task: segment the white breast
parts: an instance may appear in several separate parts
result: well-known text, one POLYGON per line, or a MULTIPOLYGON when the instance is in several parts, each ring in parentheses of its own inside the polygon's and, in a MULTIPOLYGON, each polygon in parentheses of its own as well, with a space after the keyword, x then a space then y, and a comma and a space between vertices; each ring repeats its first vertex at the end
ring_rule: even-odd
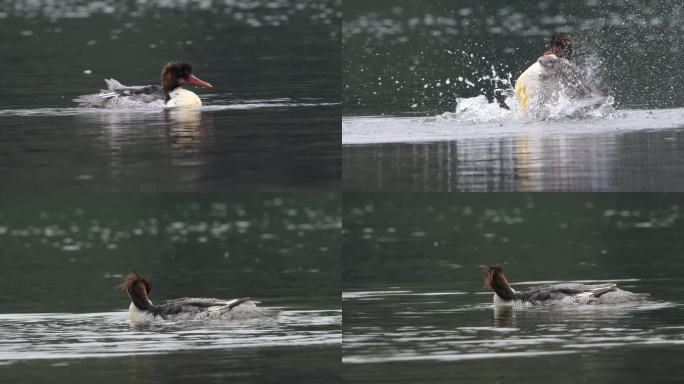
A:
POLYGON ((169 93, 170 100, 166 103, 166 107, 177 108, 183 108, 198 107, 202 105, 200 98, 194 93, 188 90, 179 87, 169 93))
POLYGON ((137 324, 148 323, 154 320, 154 316, 152 313, 138 309, 132 302, 129 307, 129 315, 132 323, 137 324))
POLYGON ((547 68, 543 67, 539 62, 535 62, 522 73, 516 81, 515 90, 518 102, 518 106, 525 112, 536 112, 545 107, 556 99, 559 86, 558 81, 547 68))
POLYGON ((495 293, 494 292, 493 299, 494 305, 498 307, 507 306, 512 306, 514 305, 514 301, 512 300, 505 300, 500 297, 495 293))

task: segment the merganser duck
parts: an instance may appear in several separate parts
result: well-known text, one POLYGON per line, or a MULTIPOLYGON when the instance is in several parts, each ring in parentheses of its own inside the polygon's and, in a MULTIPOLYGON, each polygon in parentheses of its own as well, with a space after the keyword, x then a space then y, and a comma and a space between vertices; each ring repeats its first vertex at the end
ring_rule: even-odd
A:
POLYGON ((201 80, 192 74, 192 66, 188 63, 180 61, 171 61, 163 67, 161 75, 161 85, 133 86, 126 86, 113 79, 104 79, 108 89, 100 91, 96 94, 83 95, 73 100, 83 107, 110 108, 138 108, 161 107, 198 107, 202 105, 200 98, 194 93, 181 87, 185 83, 194 84, 209 88, 214 87, 209 83, 201 80))
POLYGON ((134 272, 127 275, 118 286, 123 291, 127 292, 132 302, 129 307, 130 320, 134 324, 142 324, 160 320, 242 320, 256 318, 273 317, 277 315, 279 311, 269 308, 257 307, 258 302, 245 298, 226 300, 211 298, 183 298, 167 300, 155 305, 151 302, 148 295, 151 290, 150 282, 143 276, 134 272))
POLYGON ((493 301, 495 306, 525 306, 548 305, 581 305, 614 304, 636 303, 645 301, 650 294, 628 292, 618 288, 614 283, 591 284, 571 283, 563 283, 534 287, 518 292, 511 287, 503 272, 503 268, 499 265, 484 267, 484 286, 494 291, 493 301))
POLYGON ((552 35, 550 47, 537 61, 526 69, 517 79, 515 85, 515 93, 519 108, 524 112, 536 112, 543 111, 546 106, 555 104, 561 92, 573 99, 585 98, 589 101, 588 106, 600 105, 608 95, 607 88, 602 84, 592 79, 579 67, 570 61, 574 55, 575 51, 576 39, 569 34, 556 32, 552 35))

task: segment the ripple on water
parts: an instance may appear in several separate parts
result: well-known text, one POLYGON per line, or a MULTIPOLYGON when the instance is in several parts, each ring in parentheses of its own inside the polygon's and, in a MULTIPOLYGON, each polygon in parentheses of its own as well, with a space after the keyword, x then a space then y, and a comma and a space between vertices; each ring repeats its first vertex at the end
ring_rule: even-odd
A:
MULTIPOLYGON (((526 357, 534 358, 548 355, 571 354, 592 350, 654 344, 678 345, 684 343, 684 328, 673 324, 660 327, 653 327, 653 317, 668 319, 674 312, 664 315, 663 310, 676 311, 679 305, 667 302, 650 302, 638 305, 513 308, 496 309, 491 303, 481 303, 481 296, 464 292, 447 292, 456 296, 444 301, 426 301, 424 293, 403 289, 383 290, 344 292, 345 314, 344 331, 343 362, 351 364, 385 363, 407 361, 455 361, 479 359, 526 357), (377 301, 366 302, 370 297, 377 301)), ((438 291, 427 294, 437 296, 438 291)), ((639 279, 622 279, 630 282, 639 279)))
POLYGON ((159 354, 185 350, 223 349, 318 345, 341 343, 341 310, 314 310, 304 311, 284 310, 277 319, 259 320, 235 323, 217 322, 161 322, 142 327, 131 327, 127 312, 114 312, 81 314, 61 313, 10 314, 0 314, 0 362, 37 359, 60 359, 159 354))
MULTIPOLYGON (((14 116, 18 117, 39 116, 52 116, 105 115, 143 117, 163 116, 159 112, 167 111, 172 113, 176 112, 192 111, 209 112, 239 110, 280 109, 291 109, 315 107, 332 106, 340 104, 313 99, 305 100, 297 100, 278 98, 279 99, 261 100, 235 100, 228 104, 203 105, 202 107, 179 110, 159 108, 115 109, 84 108, 80 107, 66 108, 45 108, 23 109, 12 109, 0 110, 0 116, 14 116)), ((173 113, 170 117, 174 117, 173 113)))

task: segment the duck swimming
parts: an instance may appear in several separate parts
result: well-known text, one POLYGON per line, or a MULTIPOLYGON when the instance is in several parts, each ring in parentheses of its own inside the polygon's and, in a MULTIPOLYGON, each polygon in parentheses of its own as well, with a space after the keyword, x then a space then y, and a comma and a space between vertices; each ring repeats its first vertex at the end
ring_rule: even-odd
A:
POLYGON ((161 79, 161 85, 133 86, 126 86, 113 79, 104 79, 108 89, 100 91, 96 94, 83 95, 73 100, 83 107, 106 108, 117 108, 184 107, 198 107, 202 105, 200 98, 194 93, 181 87, 184 84, 194 84, 205 87, 214 87, 209 83, 201 80, 192 74, 192 66, 188 63, 181 61, 171 61, 162 68, 161 79))
POLYGON ((614 283, 591 284, 571 283, 563 283, 532 287, 520 292, 514 290, 510 285, 500 265, 485 267, 483 273, 485 287, 494 290, 494 306, 525 306, 548 305, 586 305, 640 303, 647 300, 650 294, 628 292, 618 288, 614 283))
POLYGON ((269 308, 257 307, 258 302, 245 298, 226 300, 211 298, 183 298, 167 300, 153 305, 148 296, 151 290, 151 284, 145 277, 134 272, 127 275, 118 286, 123 291, 127 292, 132 302, 129 307, 129 313, 132 324, 142 324, 154 321, 171 320, 241 320, 257 318, 273 317, 277 315, 279 311, 269 308))
POLYGON ((601 83, 593 79, 582 69, 576 64, 571 61, 575 53, 576 39, 567 33, 557 32, 551 36, 550 48, 519 76, 515 84, 515 93, 519 108, 524 112, 538 113, 555 104, 562 94, 574 100, 582 99, 588 107, 597 106, 603 103, 608 96, 608 89, 601 83))

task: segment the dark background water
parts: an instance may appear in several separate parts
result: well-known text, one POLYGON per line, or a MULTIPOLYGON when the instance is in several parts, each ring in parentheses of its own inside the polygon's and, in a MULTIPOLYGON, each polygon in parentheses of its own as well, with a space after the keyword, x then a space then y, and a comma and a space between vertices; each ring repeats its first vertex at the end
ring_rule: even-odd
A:
POLYGON ((78 377, 87 381, 120 381, 122 373, 130 382, 167 382, 176 378, 186 380, 256 382, 335 382, 340 376, 340 323, 333 320, 340 310, 340 196, 336 194, 157 194, 0 194, 0 291, 5 292, 0 307, 3 318, 3 357, 7 348, 18 352, 0 365, 2 377, 15 382, 72 382, 78 377), (190 296, 229 298, 246 296, 261 301, 262 305, 281 308, 284 314, 277 324, 250 324, 224 328, 216 324, 154 326, 141 332, 129 329, 125 315, 131 300, 114 286, 132 269, 146 275, 152 283, 151 300, 190 296), (65 314, 49 321, 47 313, 65 314))
POLYGON ((604 79, 619 106, 626 108, 684 106, 684 92, 677 85, 684 80, 680 50, 683 37, 681 26, 684 15, 682 2, 666 0, 554 1, 511 1, 503 3, 497 1, 395 0, 362 1, 350 0, 343 3, 343 102, 345 115, 369 115, 406 113, 433 114, 455 110, 456 97, 469 97, 485 94, 491 97, 495 88, 502 88, 502 82, 479 77, 493 76, 492 68, 502 80, 510 73, 513 80, 545 51, 550 34, 556 30, 573 33, 578 39, 578 60, 597 68, 597 75, 604 79))
POLYGON ((428 383, 502 381, 539 382, 579 382, 642 381, 679 382, 684 375, 677 356, 682 350, 682 303, 684 299, 679 273, 684 259, 682 196, 671 194, 394 194, 346 194, 343 215, 344 224, 343 249, 343 343, 344 379, 355 382, 424 382, 428 383), (652 302, 635 308, 550 309, 493 310, 491 293, 483 290, 481 266, 501 261, 513 286, 520 289, 546 281, 596 280, 605 281, 617 280, 620 286, 631 291, 651 293, 652 302))
POLYGON ((0 10, 0 32, 5 38, 0 47, 0 62, 6 73, 0 98, 0 139, 2 190, 42 187, 75 190, 196 190, 333 188, 339 183, 340 99, 340 1, 298 1, 280 0, 248 2, 147 2, 143 4, 115 1, 52 3, 12 2, 0 10), (172 58, 190 61, 197 76, 213 84, 216 88, 195 90, 209 109, 192 118, 169 118, 162 113, 127 116, 109 113, 97 114, 58 109, 75 106, 71 99, 83 93, 93 93, 104 86, 103 79, 112 77, 127 85, 158 84, 160 68, 172 58), (175 162, 179 151, 181 156, 194 156, 193 162, 175 162))
POLYGON ((156 284, 154 297, 165 298, 193 295, 213 297, 253 296, 278 305, 294 305, 305 308, 336 305, 329 300, 339 293, 338 249, 340 200, 337 194, 276 194, 254 195, 235 193, 229 195, 207 194, 192 195, 100 194, 87 193, 43 195, 42 194, 0 194, 0 228, 3 291, 13 293, 0 306, 4 312, 90 312, 128 308, 128 297, 112 287, 120 281, 120 275, 136 270, 147 275, 156 284), (303 300, 300 294, 314 287, 317 294, 303 300))

